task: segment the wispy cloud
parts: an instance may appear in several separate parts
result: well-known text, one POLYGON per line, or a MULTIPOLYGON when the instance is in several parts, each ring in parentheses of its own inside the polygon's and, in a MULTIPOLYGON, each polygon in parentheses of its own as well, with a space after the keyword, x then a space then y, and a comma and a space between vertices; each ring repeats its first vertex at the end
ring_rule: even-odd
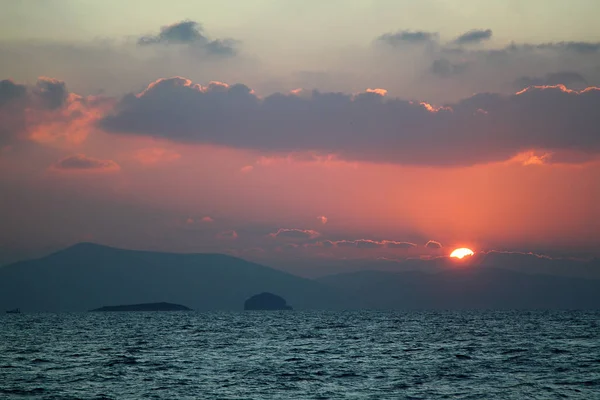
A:
POLYGON ((120 166, 115 162, 111 160, 105 160, 93 158, 82 154, 67 156, 56 163, 52 165, 51 169, 58 171, 85 172, 115 172, 120 170, 120 166))

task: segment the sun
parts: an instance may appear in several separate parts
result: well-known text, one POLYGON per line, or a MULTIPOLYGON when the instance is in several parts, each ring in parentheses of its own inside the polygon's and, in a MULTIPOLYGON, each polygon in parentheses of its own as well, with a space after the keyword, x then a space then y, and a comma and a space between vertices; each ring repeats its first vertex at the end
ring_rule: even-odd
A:
POLYGON ((475 254, 474 253, 471 249, 467 248, 456 248, 450 255, 450 257, 461 259, 462 259, 467 256, 471 256, 475 254))

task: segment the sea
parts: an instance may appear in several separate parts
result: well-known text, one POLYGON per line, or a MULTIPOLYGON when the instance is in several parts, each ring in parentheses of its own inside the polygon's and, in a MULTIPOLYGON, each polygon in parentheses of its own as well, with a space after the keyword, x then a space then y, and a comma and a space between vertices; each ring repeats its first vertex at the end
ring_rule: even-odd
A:
POLYGON ((8 314, 0 315, 0 399, 447 399, 600 399, 600 311, 441 311, 437 312, 363 311, 331 312, 307 311, 253 311, 249 312, 153 312, 8 314))

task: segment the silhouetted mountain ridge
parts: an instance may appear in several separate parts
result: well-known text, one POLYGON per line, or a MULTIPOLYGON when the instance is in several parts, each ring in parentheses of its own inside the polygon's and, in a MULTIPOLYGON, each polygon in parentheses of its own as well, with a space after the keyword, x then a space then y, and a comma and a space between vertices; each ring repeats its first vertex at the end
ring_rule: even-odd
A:
POLYGON ((182 254, 120 249, 91 243, 81 243, 39 259, 20 262, 0 268, 0 308, 9 309, 19 307, 25 311, 84 311, 108 304, 129 304, 152 303, 159 301, 187 305, 196 310, 242 310, 245 300, 259 293, 267 292, 280 294, 296 309, 378 308, 383 309, 437 309, 490 308, 497 309, 520 308, 600 309, 600 280, 531 274, 485 266, 475 263, 464 263, 446 260, 436 260, 442 270, 390 272, 370 270, 338 274, 311 280, 231 256, 220 254, 182 254))
POLYGON ((277 263, 270 263, 269 265, 296 275, 312 279, 320 278, 330 275, 368 270, 376 270, 392 272, 409 271, 421 271, 435 273, 449 269, 456 270, 457 262, 464 266, 475 267, 479 269, 499 269, 510 270, 530 274, 540 274, 573 277, 600 279, 600 259, 596 258, 585 259, 569 258, 552 258, 529 253, 494 251, 477 253, 468 260, 458 260, 447 257, 437 257, 429 259, 412 258, 402 259, 382 259, 364 258, 331 260, 316 259, 308 261, 300 259, 277 263))
POLYGON ((600 309, 600 280, 525 273, 497 268, 485 268, 470 267, 433 273, 414 271, 407 272, 363 271, 331 275, 317 280, 342 292, 350 293, 360 301, 359 307, 385 309, 600 309))
POLYGON ((39 259, 20 262, 0 268, 0 307, 9 308, 19 307, 27 311, 84 311, 108 304, 124 304, 151 303, 159 300, 188 305, 197 310, 241 310, 246 299, 256 293, 267 292, 283 293, 297 308, 337 308, 343 306, 340 297, 320 283, 227 255, 219 254, 183 254, 128 250, 88 243, 81 243, 39 259))

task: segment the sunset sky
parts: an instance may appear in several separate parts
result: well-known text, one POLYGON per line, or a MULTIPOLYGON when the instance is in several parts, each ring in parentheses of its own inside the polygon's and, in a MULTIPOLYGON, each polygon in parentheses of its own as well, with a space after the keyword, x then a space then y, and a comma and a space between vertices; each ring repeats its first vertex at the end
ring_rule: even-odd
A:
POLYGON ((403 258, 445 256, 458 246, 483 251, 530 252, 552 256, 600 257, 600 25, 598 0, 370 0, 125 1, 51 0, 1 1, 0 21, 0 264, 41 254, 84 241, 129 248, 185 252, 223 252, 266 263, 302 259, 403 258))

